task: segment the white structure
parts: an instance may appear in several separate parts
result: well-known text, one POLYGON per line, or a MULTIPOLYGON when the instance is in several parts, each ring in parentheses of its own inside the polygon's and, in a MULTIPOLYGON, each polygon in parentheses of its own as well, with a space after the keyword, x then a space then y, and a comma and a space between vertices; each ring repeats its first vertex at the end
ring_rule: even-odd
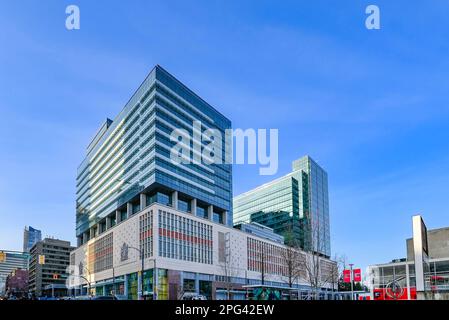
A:
MULTIPOLYGON (((227 298, 244 299, 249 289, 245 286, 262 285, 262 272, 264 276, 264 286, 275 288, 288 287, 286 277, 286 265, 281 252, 285 250, 285 246, 197 216, 158 203, 154 203, 93 238, 72 252, 69 285, 74 289, 82 287, 83 295, 90 285, 93 294, 104 295, 113 293, 124 295, 130 299, 141 298, 142 281, 144 286, 143 294, 156 299, 178 299, 182 293, 190 291, 205 295, 212 299, 223 299, 227 298), (143 264, 140 255, 141 249, 144 254, 143 264), (142 263, 144 271, 142 279, 142 263)), ((298 290, 308 290, 307 282, 299 281, 294 287, 298 290)), ((323 258, 323 264, 327 269, 331 261, 323 258)), ((330 295, 330 282, 323 291, 330 295)))

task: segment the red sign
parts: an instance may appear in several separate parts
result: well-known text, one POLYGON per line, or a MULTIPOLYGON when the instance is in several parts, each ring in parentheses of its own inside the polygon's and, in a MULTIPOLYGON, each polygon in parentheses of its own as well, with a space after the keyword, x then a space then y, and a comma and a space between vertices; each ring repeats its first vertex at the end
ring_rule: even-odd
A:
POLYGON ((344 270, 343 273, 343 281, 346 283, 350 283, 351 281, 351 270, 344 270))
POLYGON ((361 269, 354 269, 354 281, 357 282, 361 282, 362 280, 361 269))

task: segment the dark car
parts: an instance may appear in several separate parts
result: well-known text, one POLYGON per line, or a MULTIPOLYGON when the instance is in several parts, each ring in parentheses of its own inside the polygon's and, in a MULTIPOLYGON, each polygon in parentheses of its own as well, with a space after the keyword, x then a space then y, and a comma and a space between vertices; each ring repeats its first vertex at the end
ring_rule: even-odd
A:
POLYGON ((92 297, 92 300, 118 300, 117 297, 113 296, 96 296, 92 297))

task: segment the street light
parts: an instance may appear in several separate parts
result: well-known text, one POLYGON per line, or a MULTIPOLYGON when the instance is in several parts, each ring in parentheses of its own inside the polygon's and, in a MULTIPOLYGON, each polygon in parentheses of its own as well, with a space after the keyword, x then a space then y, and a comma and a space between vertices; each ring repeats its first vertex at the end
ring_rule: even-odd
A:
POLYGON ((351 300, 354 300, 353 284, 353 265, 355 265, 351 263, 349 264, 350 268, 350 272, 351 288, 351 300))
MULTIPOLYGON (((129 249, 133 249, 138 251, 140 255, 141 261, 141 279, 140 284, 141 288, 140 293, 140 297, 143 301, 144 293, 144 253, 143 249, 135 248, 137 247, 128 246, 129 249)), ((153 301, 155 298, 155 278, 157 275, 155 274, 156 268, 156 261, 157 260, 153 259, 154 263, 153 274, 153 301)))
POLYGON ((144 273, 144 255, 143 250, 140 249, 132 246, 128 246, 129 249, 133 249, 139 252, 141 260, 141 282, 140 299, 142 299, 143 295, 143 291, 144 283, 143 279, 144 273))

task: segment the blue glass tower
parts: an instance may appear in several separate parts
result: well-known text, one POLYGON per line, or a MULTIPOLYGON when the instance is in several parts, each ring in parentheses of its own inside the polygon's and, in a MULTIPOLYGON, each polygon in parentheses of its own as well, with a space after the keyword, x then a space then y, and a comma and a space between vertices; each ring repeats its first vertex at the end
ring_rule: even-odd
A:
POLYGON ((231 128, 231 121, 220 113, 161 67, 156 65, 122 110, 114 120, 107 119, 97 133, 88 147, 86 157, 79 167, 77 177, 77 208, 76 231, 79 245, 83 243, 105 229, 116 224, 154 202, 161 203, 223 224, 232 225, 232 167, 228 164, 215 164, 173 163, 170 158, 170 150, 176 144, 169 138, 174 129, 184 129, 192 136, 196 133, 193 124, 197 121, 201 121, 201 132, 208 129, 216 129, 222 134, 223 162, 226 156, 225 147, 225 130, 231 128))
POLYGON ((329 258, 331 254, 330 225, 329 214, 328 177, 326 171, 322 168, 308 155, 292 162, 292 172, 284 176, 235 197, 233 205, 234 215, 234 224, 255 222, 271 228, 278 234, 290 237, 299 242, 304 249, 317 252, 329 258))

